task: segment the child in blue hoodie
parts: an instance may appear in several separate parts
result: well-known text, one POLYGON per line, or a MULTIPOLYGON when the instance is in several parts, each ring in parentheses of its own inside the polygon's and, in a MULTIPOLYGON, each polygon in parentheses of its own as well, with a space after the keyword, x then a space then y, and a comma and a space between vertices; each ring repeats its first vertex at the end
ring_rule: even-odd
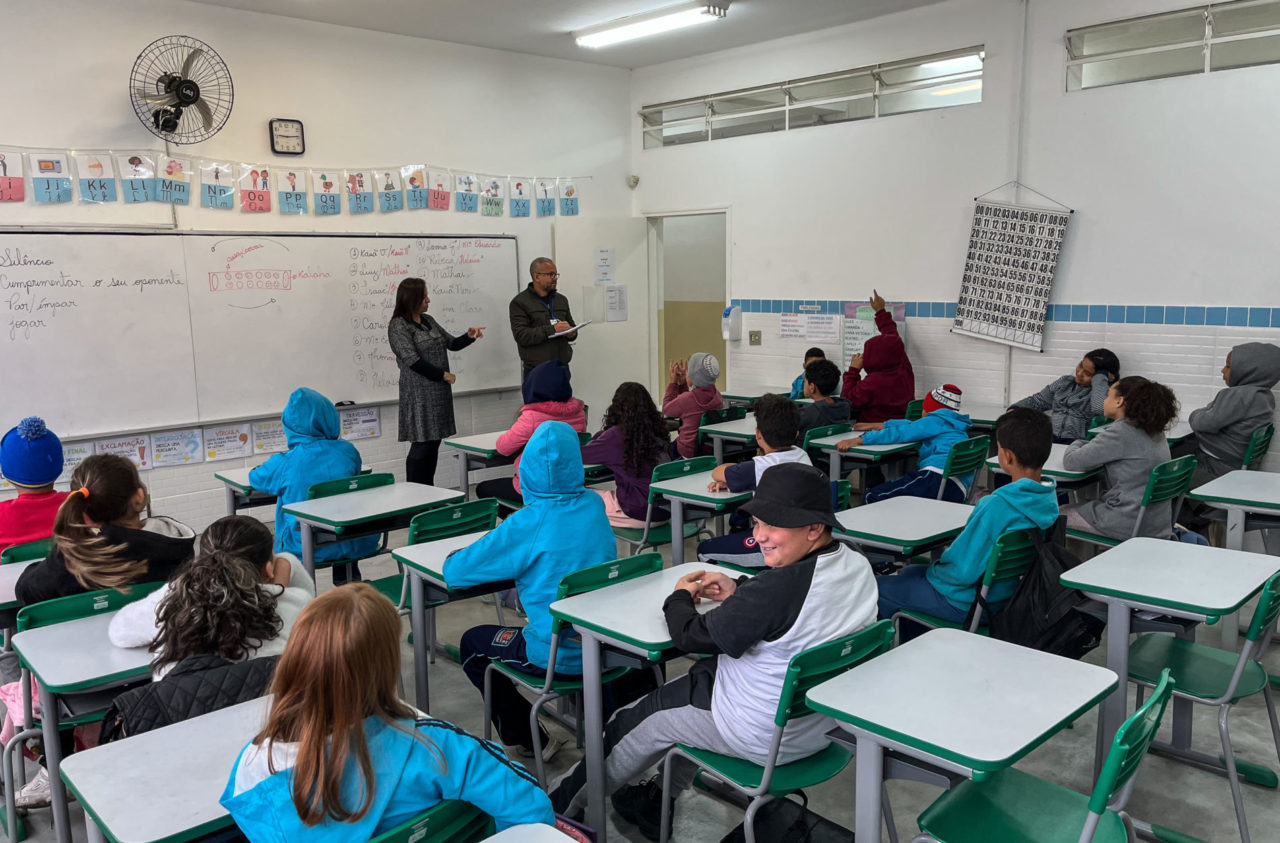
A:
MULTIPOLYGON (((962 390, 951 384, 944 384, 931 392, 923 399, 923 416, 914 422, 898 419, 871 425, 860 425, 856 428, 867 432, 837 444, 837 449, 842 452, 860 444, 875 445, 920 442, 916 469, 896 479, 881 483, 865 492, 864 503, 872 503, 896 496, 907 495, 936 499, 949 452, 953 445, 968 438, 969 416, 960 413, 962 390)), ((964 501, 974 474, 970 473, 949 478, 941 499, 958 503, 964 501)))
MULTIPOLYGON (((296 518, 284 512, 283 506, 307 499, 309 488, 316 483, 358 475, 361 469, 361 458, 355 446, 339 438, 341 425, 334 403, 317 391, 303 387, 295 390, 290 396, 282 415, 288 450, 274 455, 265 463, 249 471, 249 482, 254 489, 277 496, 274 552, 301 555, 301 533, 296 518)), ((317 564, 334 559, 367 556, 378 547, 377 535, 337 543, 316 545, 313 556, 317 564)), ((334 567, 333 578, 335 585, 362 578, 357 564, 334 567)))
POLYGON ((554 823, 550 801, 527 771, 507 759, 497 747, 443 721, 422 717, 398 698, 401 621, 392 603, 366 583, 332 590, 312 601, 298 618, 274 674, 272 706, 263 730, 240 752, 220 801, 252 843, 332 843, 370 840, 443 801, 457 799, 469 802, 494 817, 499 831, 515 824, 554 823))
MULTIPOLYGON (((963 622, 975 598, 995 541, 1006 531, 1036 527, 1047 530, 1059 517, 1056 486, 1052 480, 1041 480, 1041 468, 1051 452, 1054 426, 1044 412, 1023 408, 1008 411, 997 420, 996 435, 1000 467, 1012 477, 1012 481, 981 500, 974 508, 963 531, 936 562, 925 565, 908 565, 900 574, 877 576, 879 592, 878 611, 880 619, 889 618, 896 612, 909 607, 950 621, 963 622)), ((1016 579, 992 587, 987 599, 993 611, 998 611, 1011 597, 1017 585, 1016 579)))
MULTIPOLYGON (((477 689, 483 692, 485 667, 495 658, 532 676, 543 677, 548 667, 552 621, 548 607, 555 599, 560 580, 568 573, 616 559, 616 543, 600 496, 585 489, 578 434, 564 421, 545 421, 536 428, 524 449, 518 472, 526 505, 482 539, 450 555, 443 568, 444 579, 452 589, 514 579, 529 620, 525 627, 476 626, 465 632, 460 641, 460 661, 465 672, 477 689)), ((533 741, 529 723, 531 705, 501 673, 491 680, 492 720, 504 744, 520 747, 527 755, 532 755, 533 741)), ((554 669, 557 674, 581 675, 581 645, 567 634, 561 637, 554 669)), ((539 726, 544 761, 560 747, 539 726)))

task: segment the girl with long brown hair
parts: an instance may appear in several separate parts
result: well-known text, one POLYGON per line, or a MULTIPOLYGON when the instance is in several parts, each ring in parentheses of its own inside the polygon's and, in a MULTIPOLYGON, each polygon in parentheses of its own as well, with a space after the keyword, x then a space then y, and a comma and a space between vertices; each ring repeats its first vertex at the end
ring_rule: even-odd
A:
POLYGON ((506 758, 500 749, 443 721, 417 717, 415 710, 398 698, 401 621, 392 603, 366 583, 357 583, 329 591, 310 603, 297 620, 276 670, 272 687, 274 699, 266 725, 238 757, 221 802, 252 842, 269 843, 367 840, 413 817, 442 800, 459 799, 470 802, 494 817, 499 829, 521 823, 553 823, 550 802, 529 773, 506 758))

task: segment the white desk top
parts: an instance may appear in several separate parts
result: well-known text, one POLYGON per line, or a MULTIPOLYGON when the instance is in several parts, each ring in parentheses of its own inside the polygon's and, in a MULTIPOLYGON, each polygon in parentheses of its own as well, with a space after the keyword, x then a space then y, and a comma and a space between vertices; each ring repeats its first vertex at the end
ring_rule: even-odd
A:
POLYGON ((1061 576, 1063 584, 1089 593, 1209 616, 1220 616, 1234 611, 1251 598, 1280 567, 1280 557, 1151 538, 1132 538, 1082 563, 1061 576))
POLYGON ((0 567, 0 609, 8 609, 17 608, 18 603, 15 592, 17 581, 23 571, 32 564, 43 560, 36 559, 18 563, 11 563, 0 567))
MULTIPOLYGON (((878 457, 883 455, 918 449, 918 443, 908 443, 873 445, 864 444, 850 448, 844 455, 855 458, 862 456, 878 457)), ((853 431, 820 438, 811 441, 810 446, 826 451, 837 450, 836 445, 842 441, 859 436, 866 431, 853 431)))
POLYGON ((443 444, 462 450, 490 457, 497 455, 497 439, 506 431, 493 431, 493 432, 451 437, 443 440, 443 444))
POLYGON ((962 402, 960 412, 969 416, 971 425, 986 427, 994 426, 995 422, 1007 411, 1007 406, 996 404, 983 404, 962 402))
MULTIPOLYGON (((1078 472, 1068 471, 1063 464, 1063 457, 1069 445, 1060 443, 1053 443, 1050 456, 1042 468, 1042 475, 1067 480, 1083 480, 1099 473, 1100 469, 1084 472, 1078 472)), ((990 470, 996 473, 1006 474, 999 466, 997 457, 991 457, 986 460, 986 464, 990 470)))
POLYGON ((1280 508, 1280 473, 1263 471, 1234 470, 1191 491, 1189 497, 1209 503, 1233 504, 1245 508, 1260 510, 1280 508))
POLYGON ((32 671, 46 688, 57 693, 62 693, 110 684, 117 681, 144 675, 149 671, 151 655, 146 648, 118 648, 109 641, 107 629, 116 612, 103 611, 87 617, 20 632, 13 637, 13 646, 30 666, 32 671))
POLYGON ((705 435, 736 439, 751 440, 755 438, 756 424, 753 414, 748 414, 745 418, 708 425, 699 427, 699 431, 705 435))
POLYGON ((971 505, 910 496, 899 496, 835 513, 841 527, 836 534, 873 541, 877 540, 896 545, 911 546, 924 544, 958 534, 964 527, 973 509, 971 505))
POLYGON ((807 698, 816 709, 870 733, 972 769, 991 771, 1009 766, 1101 699, 1119 683, 1116 674, 1108 669, 957 630, 937 629, 893 649, 809 690, 807 698))
POLYGON ((442 569, 448 555, 454 551, 469 546, 485 536, 490 532, 486 530, 407 546, 393 551, 392 556, 407 566, 422 573, 428 578, 444 586, 442 569))
POLYGON ((505 830, 485 839, 485 843, 492 841, 499 841, 503 843, 562 843, 573 840, 552 826, 537 824, 522 824, 510 827, 505 830))
POLYGON ((668 498, 707 503, 733 503, 749 499, 754 495, 752 491, 738 492, 710 492, 707 487, 712 481, 712 471, 708 471, 682 476, 652 484, 651 490, 668 498))
POLYGON ((264 724, 271 697, 264 697, 71 755, 63 759, 60 770, 77 797, 104 830, 123 843, 160 840, 185 832, 210 831, 231 823, 219 800, 238 754, 264 724))
MULTIPOLYGON (((1178 443, 1190 436, 1193 432, 1188 422, 1182 421, 1178 421, 1165 433, 1167 442, 1171 445, 1178 443)), ((1089 428, 1089 434, 1096 435, 1105 429, 1108 425, 1104 424, 1089 428)))
MULTIPOLYGON (((253 491, 249 478, 249 473, 256 466, 246 467, 229 468, 216 471, 214 475, 216 479, 244 494, 248 494, 253 491)), ((362 464, 360 474, 367 474, 371 472, 371 467, 362 464)))
POLYGON ((464 495, 460 491, 414 483, 395 483, 390 485, 360 490, 286 505, 283 510, 305 522, 330 526, 343 526, 386 518, 428 508, 437 504, 463 500, 464 495))
MULTIPOLYGON (((718 571, 735 580, 743 574, 720 566, 693 562, 683 564, 621 583, 553 602, 550 607, 552 614, 572 623, 578 628, 596 631, 612 639, 630 644, 643 651, 664 650, 673 646, 662 609, 663 603, 672 592, 677 581, 686 574, 697 571, 718 571)), ((713 609, 718 603, 703 600, 697 609, 704 613, 713 609)))

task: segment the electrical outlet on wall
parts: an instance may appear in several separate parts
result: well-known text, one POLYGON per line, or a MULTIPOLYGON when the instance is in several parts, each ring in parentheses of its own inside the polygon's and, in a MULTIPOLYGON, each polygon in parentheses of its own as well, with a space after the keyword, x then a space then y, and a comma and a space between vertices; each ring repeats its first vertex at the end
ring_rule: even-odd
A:
POLYGON ((749 342, 749 346, 760 346, 762 341, 762 332, 759 330, 753 330, 748 332, 749 342))

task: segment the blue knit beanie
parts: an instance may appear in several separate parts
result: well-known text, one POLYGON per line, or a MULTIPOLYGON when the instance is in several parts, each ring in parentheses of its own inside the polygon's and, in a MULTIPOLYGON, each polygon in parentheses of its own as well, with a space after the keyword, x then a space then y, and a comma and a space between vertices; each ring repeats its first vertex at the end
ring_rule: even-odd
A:
POLYGON ((48 429, 41 418, 32 416, 21 420, 17 426, 8 431, 0 442, 0 473, 14 485, 21 488, 39 488, 53 483, 63 471, 63 450, 61 440, 48 429))

